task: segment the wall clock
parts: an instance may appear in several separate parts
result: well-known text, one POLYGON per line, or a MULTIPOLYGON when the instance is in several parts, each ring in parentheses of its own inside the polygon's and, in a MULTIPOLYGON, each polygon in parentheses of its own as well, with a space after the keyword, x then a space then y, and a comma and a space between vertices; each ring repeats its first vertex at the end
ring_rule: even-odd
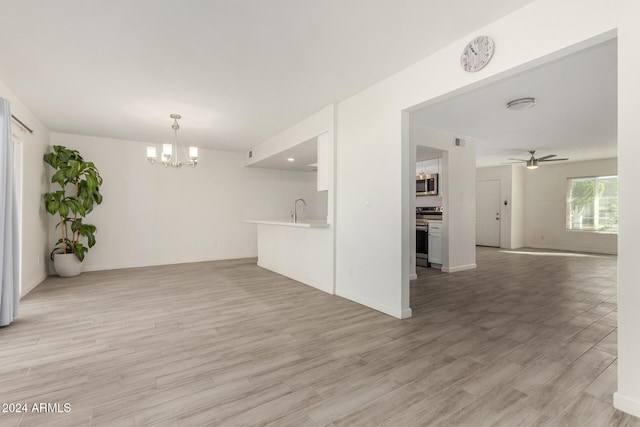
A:
POLYGON ((487 36, 478 36, 471 41, 464 49, 461 56, 461 65, 462 69, 468 72, 477 72, 486 66, 490 61, 494 53, 495 47, 493 39, 487 36))

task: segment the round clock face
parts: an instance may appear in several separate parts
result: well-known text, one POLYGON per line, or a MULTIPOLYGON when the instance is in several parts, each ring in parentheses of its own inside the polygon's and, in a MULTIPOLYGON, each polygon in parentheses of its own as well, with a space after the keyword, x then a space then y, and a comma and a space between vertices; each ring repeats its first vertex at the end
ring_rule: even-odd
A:
POLYGON ((495 45, 493 40, 487 36, 479 36, 472 40, 465 48, 461 56, 461 65, 463 69, 468 72, 475 72, 480 70, 486 66, 493 56, 495 45))

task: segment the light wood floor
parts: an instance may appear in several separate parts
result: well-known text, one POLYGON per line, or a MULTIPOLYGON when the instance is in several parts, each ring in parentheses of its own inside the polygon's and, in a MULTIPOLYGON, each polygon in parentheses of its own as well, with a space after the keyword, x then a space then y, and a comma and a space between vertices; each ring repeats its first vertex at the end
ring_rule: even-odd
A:
POLYGON ((318 291, 255 266, 255 260, 241 260, 90 273, 71 279, 50 278, 22 301, 20 319, 0 332, 0 402, 70 403, 71 413, 0 414, 0 426, 122 426, 145 425, 168 426, 243 425, 306 426, 480 426, 485 425, 640 426, 639 420, 612 409, 611 402, 616 383, 616 257, 587 257, 507 253, 480 247, 477 270, 450 274, 424 268, 410 289, 414 318, 402 321, 318 291))

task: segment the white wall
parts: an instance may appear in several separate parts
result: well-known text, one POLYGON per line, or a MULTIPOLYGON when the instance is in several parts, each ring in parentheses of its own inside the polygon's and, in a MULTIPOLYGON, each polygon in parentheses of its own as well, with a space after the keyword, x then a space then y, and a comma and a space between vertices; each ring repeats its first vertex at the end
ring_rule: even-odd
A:
POLYGON ((525 170, 525 225, 524 230, 525 244, 527 247, 617 254, 617 234, 611 234, 581 231, 570 231, 566 229, 567 179, 579 177, 617 175, 617 159, 606 159, 593 161, 561 163, 557 164, 547 163, 534 170, 525 170))
POLYGON ((14 123, 12 131, 23 140, 23 176, 22 219, 22 245, 21 250, 22 260, 21 277, 22 283, 21 296, 25 295, 39 284, 47 276, 46 263, 48 256, 48 218, 44 207, 42 196, 47 190, 48 181, 44 173, 43 155, 46 151, 49 140, 49 131, 29 110, 4 83, 0 81, 0 96, 10 101, 11 112, 32 129, 35 133, 31 134, 23 131, 14 123))
POLYGON ((525 204, 526 198, 524 185, 526 168, 521 166, 512 166, 512 182, 511 217, 511 242, 510 249, 525 247, 524 229, 525 231, 525 204))
MULTIPOLYGON (((198 167, 177 169, 150 165, 146 159, 146 143, 67 134, 51 133, 51 143, 79 150, 86 160, 94 161, 104 180, 101 190, 105 200, 87 217, 87 222, 98 226, 97 245, 88 253, 85 271, 257 256, 256 224, 243 223, 242 219, 267 219, 288 218, 295 199, 301 197, 306 199, 309 210, 302 218, 325 219, 327 214, 326 197, 316 191, 316 173, 287 171, 242 167, 244 153, 216 151, 201 148, 198 167)), ((58 234, 52 231, 51 243, 58 234)))
POLYGON ((616 3, 619 23, 618 30, 618 158, 619 192, 618 293, 618 390, 614 397, 614 405, 618 408, 640 417, 640 340, 639 336, 640 314, 640 287, 637 282, 640 275, 640 262, 638 262, 638 241, 640 241, 640 222, 637 217, 640 207, 637 184, 640 180, 640 169, 637 164, 640 149, 638 145, 640 138, 640 122, 638 118, 638 105, 637 101, 640 97, 640 85, 637 71, 640 67, 640 56, 636 53, 640 42, 640 27, 637 22, 640 11, 640 3, 636 0, 618 0, 616 3))

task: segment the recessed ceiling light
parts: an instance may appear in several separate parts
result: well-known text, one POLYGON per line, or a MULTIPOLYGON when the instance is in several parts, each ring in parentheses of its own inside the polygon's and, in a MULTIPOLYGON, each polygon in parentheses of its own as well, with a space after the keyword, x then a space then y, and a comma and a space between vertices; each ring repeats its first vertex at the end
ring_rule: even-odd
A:
POLYGON ((288 158, 287 161, 292 162, 296 160, 293 158, 288 158))
POLYGON ((520 111, 525 110, 531 108, 536 105, 536 99, 529 97, 527 98, 522 98, 511 101, 507 103, 506 108, 510 110, 516 111, 520 111))

